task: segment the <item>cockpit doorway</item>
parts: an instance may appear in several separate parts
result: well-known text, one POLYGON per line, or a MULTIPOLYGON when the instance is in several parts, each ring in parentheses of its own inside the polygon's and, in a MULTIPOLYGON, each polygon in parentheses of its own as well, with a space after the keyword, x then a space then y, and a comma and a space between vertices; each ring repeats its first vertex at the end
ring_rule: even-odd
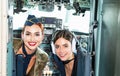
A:
MULTIPOLYGON (((93 11, 93 5, 94 7, 93 0, 77 0, 79 1, 73 0, 23 0, 15 0, 14 3, 13 20, 13 39, 16 38, 20 39, 21 37, 21 32, 24 25, 25 19, 27 18, 28 14, 32 14, 36 16, 41 22, 44 25, 45 29, 44 31, 45 35, 44 39, 42 43, 42 45, 38 46, 41 48, 50 55, 51 53, 51 48, 50 44, 52 35, 56 30, 66 29, 69 30, 74 33, 81 45, 85 50, 83 50, 87 53, 91 54, 94 51, 91 51, 91 47, 90 45, 92 41, 92 38, 89 37, 92 36, 90 31, 94 29, 91 29, 91 25, 94 20, 92 20, 93 14, 91 14, 91 11, 93 11)), ((48 71, 48 72, 51 71, 51 66, 49 61, 49 64, 47 64, 49 70, 48 71)), ((90 68, 91 70, 90 74, 94 73, 94 68, 90 68)), ((92 61, 92 60, 89 62, 90 66, 95 66, 91 63, 92 61)))

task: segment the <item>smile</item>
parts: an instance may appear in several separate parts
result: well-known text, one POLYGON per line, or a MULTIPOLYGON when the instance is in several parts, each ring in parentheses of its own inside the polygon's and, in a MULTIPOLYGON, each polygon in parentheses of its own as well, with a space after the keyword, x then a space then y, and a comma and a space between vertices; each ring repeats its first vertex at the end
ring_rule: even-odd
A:
POLYGON ((31 46, 35 46, 36 44, 36 42, 29 42, 27 43, 31 46))
POLYGON ((62 58, 63 58, 67 55, 65 54, 60 54, 59 56, 62 58))

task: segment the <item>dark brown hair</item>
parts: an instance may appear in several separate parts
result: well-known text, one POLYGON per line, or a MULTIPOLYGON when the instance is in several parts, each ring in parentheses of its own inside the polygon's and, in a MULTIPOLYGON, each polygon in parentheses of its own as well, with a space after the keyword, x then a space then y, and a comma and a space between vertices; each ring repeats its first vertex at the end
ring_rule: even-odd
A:
POLYGON ((68 30, 58 30, 54 33, 53 37, 52 41, 53 39, 53 43, 55 43, 59 38, 63 38, 71 42, 71 44, 74 37, 74 35, 68 30))

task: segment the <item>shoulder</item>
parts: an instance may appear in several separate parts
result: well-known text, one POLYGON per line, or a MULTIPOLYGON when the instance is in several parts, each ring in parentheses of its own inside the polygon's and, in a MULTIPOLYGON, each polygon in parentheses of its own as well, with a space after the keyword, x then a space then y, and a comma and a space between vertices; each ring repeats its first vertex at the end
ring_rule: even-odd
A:
POLYGON ((38 47, 37 50, 38 53, 42 55, 48 56, 48 54, 43 50, 38 47))
POLYGON ((36 53, 37 57, 39 57, 39 58, 44 60, 48 60, 48 54, 44 51, 38 47, 36 53))
POLYGON ((13 41, 13 48, 15 53, 19 50, 22 45, 22 40, 19 38, 14 38, 13 41))

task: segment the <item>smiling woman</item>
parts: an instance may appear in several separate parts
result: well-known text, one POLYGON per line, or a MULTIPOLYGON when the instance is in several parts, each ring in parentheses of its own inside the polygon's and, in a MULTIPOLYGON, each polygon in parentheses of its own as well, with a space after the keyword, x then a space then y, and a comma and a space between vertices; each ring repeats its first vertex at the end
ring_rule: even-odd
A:
POLYGON ((14 41, 14 45, 17 47, 14 47, 15 52, 16 50, 17 64, 21 63, 21 61, 19 61, 19 57, 21 57, 18 55, 22 55, 22 57, 23 67, 17 67, 17 76, 21 75, 19 71, 19 69, 24 68, 22 69, 23 71, 23 72, 22 76, 40 76, 42 75, 42 71, 46 64, 48 60, 48 56, 47 53, 46 53, 38 47, 41 43, 43 39, 44 33, 43 34, 44 28, 42 24, 41 24, 37 18, 33 15, 28 15, 28 17, 24 25, 24 27, 21 34, 22 40, 22 41, 15 43, 14 41), (16 45, 18 44, 20 43, 20 45, 16 45), (35 67, 36 66, 38 67, 35 67))

